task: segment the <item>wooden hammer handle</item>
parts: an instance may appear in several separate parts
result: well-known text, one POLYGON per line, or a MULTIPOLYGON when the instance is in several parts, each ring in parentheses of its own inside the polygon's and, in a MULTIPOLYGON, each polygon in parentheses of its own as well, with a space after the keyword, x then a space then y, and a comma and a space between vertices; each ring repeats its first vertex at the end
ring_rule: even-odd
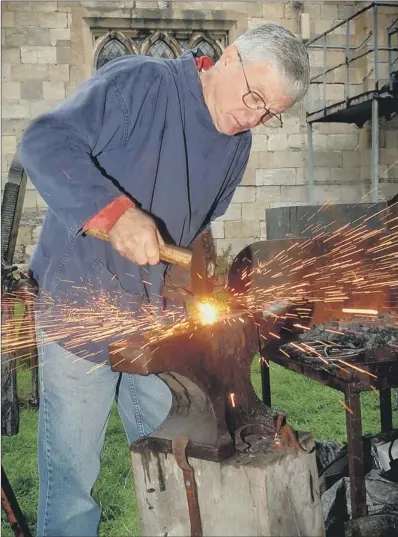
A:
MULTIPOLYGON (((184 268, 189 269, 191 268, 192 254, 190 250, 180 247, 172 245, 163 245, 159 244, 159 249, 160 259, 163 261, 178 265, 184 268)), ((87 233, 86 234, 105 241, 109 242, 110 240, 109 235, 105 232, 99 229, 91 229, 84 232, 87 233)))

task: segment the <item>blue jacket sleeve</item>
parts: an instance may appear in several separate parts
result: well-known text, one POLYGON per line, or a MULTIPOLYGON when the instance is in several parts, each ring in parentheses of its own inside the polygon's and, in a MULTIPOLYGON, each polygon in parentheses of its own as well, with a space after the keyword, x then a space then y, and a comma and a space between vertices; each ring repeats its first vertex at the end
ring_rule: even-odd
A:
POLYGON ((242 142, 239 144, 237 157, 233 166, 231 173, 231 177, 226 187, 211 216, 211 221, 225 214, 232 199, 234 192, 241 181, 247 165, 250 153, 251 145, 251 134, 246 137, 242 137, 242 142))
POLYGON ((95 156, 102 152, 109 151, 124 144, 127 139, 130 118, 129 111, 115 78, 98 73, 80 86, 71 99, 64 102, 51 112, 40 117, 31 124, 23 135, 19 148, 19 157, 29 177, 46 203, 71 234, 80 233, 85 222, 122 194, 117 184, 102 174, 99 168, 95 164, 95 156))

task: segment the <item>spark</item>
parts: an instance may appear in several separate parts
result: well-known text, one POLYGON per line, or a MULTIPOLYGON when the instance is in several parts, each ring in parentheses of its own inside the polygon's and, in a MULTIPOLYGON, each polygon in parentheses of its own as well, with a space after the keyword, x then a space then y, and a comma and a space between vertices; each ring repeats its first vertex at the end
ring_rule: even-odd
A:
POLYGON ((344 407, 346 411, 350 413, 352 415, 354 415, 354 411, 343 401, 339 399, 338 402, 344 407))
POLYGON ((235 408, 236 406, 235 399, 235 395, 234 393, 230 393, 229 395, 231 402, 232 407, 235 408))

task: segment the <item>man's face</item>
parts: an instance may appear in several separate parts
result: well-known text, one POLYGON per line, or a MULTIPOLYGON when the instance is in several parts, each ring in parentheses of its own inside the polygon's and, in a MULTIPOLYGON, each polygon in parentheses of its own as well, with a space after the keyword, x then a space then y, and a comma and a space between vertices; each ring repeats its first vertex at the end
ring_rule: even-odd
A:
POLYGON ((265 62, 257 61, 245 63, 243 70, 236 46, 231 46, 226 49, 214 68, 215 70, 213 81, 206 100, 214 123, 218 131, 228 135, 233 135, 255 127, 261 123, 266 113, 265 108, 253 109, 248 107, 242 98, 249 90, 258 94, 262 99, 260 106, 263 107, 265 103, 267 109, 274 114, 279 114, 288 108, 293 104, 290 98, 286 97, 282 91, 282 81, 275 69, 265 62))

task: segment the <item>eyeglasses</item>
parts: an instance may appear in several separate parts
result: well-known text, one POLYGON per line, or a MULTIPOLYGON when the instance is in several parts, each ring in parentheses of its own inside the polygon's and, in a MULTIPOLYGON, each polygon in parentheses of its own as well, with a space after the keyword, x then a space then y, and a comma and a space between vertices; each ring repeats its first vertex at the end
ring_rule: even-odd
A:
POLYGON ((242 100, 246 107, 253 110, 264 110, 264 114, 261 119, 262 124, 267 127, 274 128, 283 128, 283 122, 280 114, 274 114, 268 109, 264 100, 257 92, 251 90, 249 86, 242 59, 238 51, 238 56, 241 64, 246 84, 247 89, 247 93, 242 96, 242 100))

